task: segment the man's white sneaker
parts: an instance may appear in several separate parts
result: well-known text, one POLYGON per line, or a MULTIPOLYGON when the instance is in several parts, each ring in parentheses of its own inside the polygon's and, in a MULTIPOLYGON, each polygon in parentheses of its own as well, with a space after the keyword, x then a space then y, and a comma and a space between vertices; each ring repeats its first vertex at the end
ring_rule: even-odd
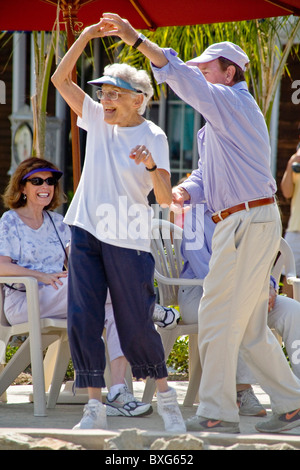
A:
POLYGON ((166 392, 161 393, 157 392, 157 409, 158 413, 162 418, 164 422, 165 427, 165 431, 171 432, 182 433, 186 433, 186 427, 180 410, 178 404, 177 399, 176 392, 172 387, 166 392))
POLYGON ((153 322, 157 324, 159 327, 168 329, 172 329, 176 327, 178 323, 180 318, 180 314, 179 313, 175 308, 167 307, 162 306, 158 304, 155 304, 155 307, 152 318, 153 322))
POLYGON ((84 407, 83 417, 79 423, 73 428, 74 430, 79 429, 107 429, 107 422, 105 405, 97 400, 91 399, 84 407))

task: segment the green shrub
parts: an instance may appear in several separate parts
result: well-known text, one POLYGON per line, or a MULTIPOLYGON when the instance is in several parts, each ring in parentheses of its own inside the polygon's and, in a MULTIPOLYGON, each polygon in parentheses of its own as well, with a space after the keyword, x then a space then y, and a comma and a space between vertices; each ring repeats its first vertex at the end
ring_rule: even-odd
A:
POLYGON ((167 361, 167 366, 172 368, 181 373, 188 373, 189 357, 188 350, 189 338, 186 334, 185 336, 178 337, 175 343, 167 361))
MULTIPOLYGON (((189 359, 188 351, 189 337, 187 336, 180 336, 176 341, 171 352, 167 361, 167 366, 174 369, 179 373, 188 373, 189 359)), ((65 376, 65 380, 74 380, 74 371, 72 361, 70 360, 65 376)), ((6 351, 6 362, 8 362, 17 350, 19 346, 12 346, 8 345, 6 351)), ((30 369, 27 370, 30 371, 30 369)))
POLYGON ((6 364, 9 361, 18 349, 18 346, 12 346, 8 345, 6 349, 6 364))

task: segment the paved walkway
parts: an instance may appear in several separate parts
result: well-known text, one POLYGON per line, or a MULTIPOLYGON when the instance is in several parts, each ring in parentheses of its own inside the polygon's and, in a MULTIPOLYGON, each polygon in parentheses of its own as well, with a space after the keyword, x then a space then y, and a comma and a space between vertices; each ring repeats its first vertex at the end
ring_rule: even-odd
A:
MULTIPOLYGON (((108 430, 72 431, 73 426, 82 418, 83 404, 57 404, 55 409, 48 410, 48 416, 43 418, 33 416, 33 404, 28 400, 32 391, 32 386, 17 385, 8 388, 8 403, 0 403, 0 436, 13 433, 42 437, 50 437, 65 440, 72 443, 79 444, 88 449, 103 449, 104 440, 118 436, 122 430, 135 428, 143 432, 146 444, 150 446, 153 441, 160 437, 175 437, 164 432, 163 423, 156 410, 156 398, 153 399, 153 414, 146 417, 136 418, 108 417, 108 430)), ((231 446, 236 443, 251 444, 255 443, 272 444, 285 442, 300 450, 300 427, 285 433, 274 435, 267 435, 256 432, 254 427, 257 421, 267 418, 241 417, 240 423, 241 435, 229 435, 217 433, 190 433, 201 438, 206 444, 213 445, 231 446)), ((183 407, 182 405, 188 382, 179 381, 169 383, 176 388, 179 402, 184 419, 194 416, 196 409, 196 404, 192 407, 183 407)), ((257 385, 254 389, 257 396, 270 415, 270 404, 269 399, 257 385)), ((134 382, 134 393, 137 398, 141 398, 144 386, 143 382, 134 382)))

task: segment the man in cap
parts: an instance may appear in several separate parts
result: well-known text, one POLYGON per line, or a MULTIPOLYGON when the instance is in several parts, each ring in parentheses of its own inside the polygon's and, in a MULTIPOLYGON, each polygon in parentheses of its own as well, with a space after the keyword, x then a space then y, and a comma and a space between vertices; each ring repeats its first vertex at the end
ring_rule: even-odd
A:
POLYGON ((207 124, 198 132, 199 166, 187 180, 173 191, 173 202, 182 207, 185 201, 205 201, 216 225, 212 242, 212 253, 208 273, 203 286, 204 294, 199 307, 199 349, 203 373, 199 392, 200 402, 196 416, 187 422, 187 430, 200 431, 239 432, 239 420, 236 402, 235 378, 239 347, 243 356, 262 386, 272 398, 273 414, 271 420, 256 425, 260 432, 280 432, 300 425, 300 382, 291 372, 278 343, 266 324, 270 271, 279 247, 281 232, 281 221, 275 198, 276 184, 270 170, 270 151, 268 131, 262 114, 257 104, 249 92, 243 75, 249 59, 240 47, 228 41, 212 45, 202 55, 184 64, 173 49, 162 49, 137 32, 127 21, 112 13, 104 13, 99 25, 104 35, 118 35, 125 42, 143 53, 151 62, 155 77, 159 83, 166 82, 178 96, 203 115, 207 124))

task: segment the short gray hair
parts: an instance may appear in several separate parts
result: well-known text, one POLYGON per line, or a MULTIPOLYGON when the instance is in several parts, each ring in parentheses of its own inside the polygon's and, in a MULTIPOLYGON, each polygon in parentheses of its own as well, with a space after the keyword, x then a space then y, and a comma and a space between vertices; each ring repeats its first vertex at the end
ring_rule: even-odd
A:
POLYGON ((118 77, 129 83, 133 88, 143 93, 143 102, 138 111, 140 115, 144 114, 147 105, 149 101, 152 97, 154 92, 151 83, 150 77, 145 70, 139 70, 127 64, 113 64, 105 67, 104 71, 104 75, 108 75, 114 77, 118 77))

